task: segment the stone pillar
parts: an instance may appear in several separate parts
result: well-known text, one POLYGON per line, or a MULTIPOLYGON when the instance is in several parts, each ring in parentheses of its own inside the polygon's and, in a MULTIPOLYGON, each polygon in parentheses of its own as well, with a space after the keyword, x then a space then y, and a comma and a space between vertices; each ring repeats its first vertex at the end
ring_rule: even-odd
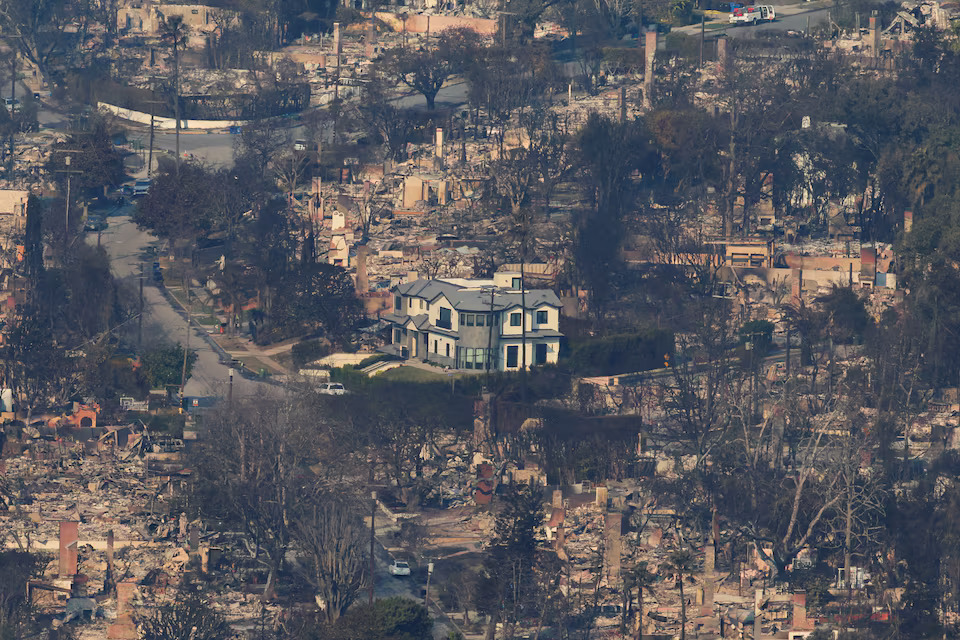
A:
POLYGON ((618 512, 607 512, 604 517, 604 562, 606 569, 608 584, 618 580, 620 575, 621 551, 622 514, 618 512))
POLYGON ((334 40, 333 49, 335 55, 339 56, 341 52, 341 44, 340 23, 336 21, 333 25, 333 36, 334 40))
POLYGON ((714 544, 711 542, 706 545, 704 550, 705 554, 704 565, 704 575, 707 577, 712 577, 715 572, 716 553, 714 544))
POLYGON ((61 577, 77 575, 78 566, 78 523, 75 521, 60 521, 59 548, 59 574, 61 577))
POLYGON ((563 507, 563 493, 561 489, 557 489, 552 492, 552 501, 551 506, 558 509, 563 507))

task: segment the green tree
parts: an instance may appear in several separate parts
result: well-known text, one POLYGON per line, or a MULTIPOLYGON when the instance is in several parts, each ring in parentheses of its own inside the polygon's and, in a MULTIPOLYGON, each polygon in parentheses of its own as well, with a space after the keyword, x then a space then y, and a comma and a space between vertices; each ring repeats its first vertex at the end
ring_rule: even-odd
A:
MULTIPOLYGON (((166 386, 180 384, 183 372, 184 350, 180 344, 155 347, 147 351, 140 356, 140 362, 147 380, 151 388, 162 388, 166 386)), ((191 351, 187 359, 186 378, 190 377, 192 368, 198 357, 195 351, 191 351)))
POLYGON ((322 329, 332 342, 343 344, 349 340, 351 332, 361 317, 361 308, 352 279, 343 268, 323 263, 300 265, 284 274, 279 286, 279 293, 270 314, 271 330, 263 339, 283 339, 294 336, 310 334, 322 329))
POLYGON ((212 173, 199 163, 189 162, 182 164, 179 169, 171 163, 163 164, 155 174, 149 192, 138 201, 133 218, 140 227, 149 228, 160 237, 172 240, 193 239, 204 236, 211 230, 216 203, 214 199, 216 195, 210 188, 213 181, 212 173))

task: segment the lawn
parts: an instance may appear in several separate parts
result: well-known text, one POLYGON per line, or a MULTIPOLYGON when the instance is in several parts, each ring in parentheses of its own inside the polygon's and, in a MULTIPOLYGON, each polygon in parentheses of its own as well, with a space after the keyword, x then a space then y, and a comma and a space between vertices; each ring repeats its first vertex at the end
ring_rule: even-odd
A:
POLYGON ((450 379, 446 375, 429 371, 415 367, 405 366, 400 366, 381 373, 377 377, 389 380, 411 382, 436 382, 450 379))

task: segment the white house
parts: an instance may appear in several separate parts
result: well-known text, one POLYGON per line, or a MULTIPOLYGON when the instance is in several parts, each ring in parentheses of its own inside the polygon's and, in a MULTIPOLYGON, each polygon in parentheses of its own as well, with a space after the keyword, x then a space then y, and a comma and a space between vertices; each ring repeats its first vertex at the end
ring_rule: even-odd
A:
POLYGON ((394 287, 394 311, 380 317, 390 323, 390 343, 382 350, 406 358, 414 358, 460 369, 508 371, 557 361, 562 335, 559 331, 560 300, 551 290, 526 290, 498 287, 491 281, 453 279, 439 280, 419 280, 394 287))

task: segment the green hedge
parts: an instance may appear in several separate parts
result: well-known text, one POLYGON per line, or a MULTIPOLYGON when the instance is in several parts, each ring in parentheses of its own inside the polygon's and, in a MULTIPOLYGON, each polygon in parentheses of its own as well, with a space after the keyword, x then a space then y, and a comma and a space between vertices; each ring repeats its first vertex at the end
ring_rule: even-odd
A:
POLYGON ((662 368, 665 354, 674 354, 674 336, 672 332, 658 329, 649 329, 638 333, 588 339, 571 345, 571 354, 567 365, 575 375, 586 376, 612 375, 662 368))

